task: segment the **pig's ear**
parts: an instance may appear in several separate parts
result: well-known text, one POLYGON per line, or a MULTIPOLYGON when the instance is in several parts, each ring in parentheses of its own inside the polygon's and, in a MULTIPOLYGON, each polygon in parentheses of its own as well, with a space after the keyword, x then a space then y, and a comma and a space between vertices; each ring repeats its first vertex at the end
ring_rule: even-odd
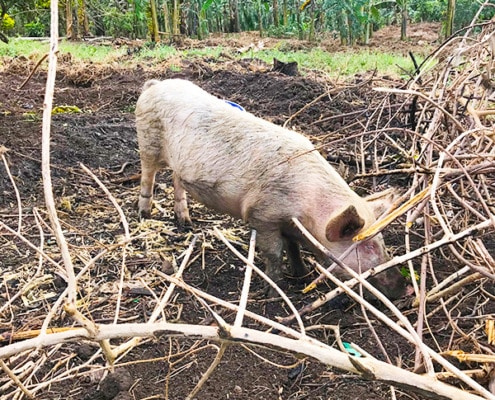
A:
POLYGON ((339 214, 333 217, 328 223, 326 227, 326 237, 328 241, 333 242, 348 240, 355 236, 361 229, 365 223, 364 219, 360 217, 356 209, 352 204, 339 214))
POLYGON ((364 198, 371 207, 373 211, 376 218, 380 217, 383 214, 391 207, 399 195, 395 189, 391 188, 381 192, 375 193, 364 198))

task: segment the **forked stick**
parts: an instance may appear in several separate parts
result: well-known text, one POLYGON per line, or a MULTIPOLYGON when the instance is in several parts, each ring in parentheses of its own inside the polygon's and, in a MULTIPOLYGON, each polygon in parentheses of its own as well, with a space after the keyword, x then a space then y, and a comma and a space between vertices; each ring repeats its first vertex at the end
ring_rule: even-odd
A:
MULTIPOLYGON (((484 399, 495 400, 495 396, 476 383, 475 390, 479 395, 463 390, 442 382, 431 376, 416 374, 378 360, 372 357, 356 357, 340 351, 314 339, 306 336, 296 339, 243 327, 229 327, 229 337, 222 336, 219 331, 219 327, 163 322, 158 322, 153 324, 133 323, 114 325, 101 324, 95 337, 90 337, 86 329, 81 328, 46 336, 42 347, 80 340, 84 338, 98 341, 108 339, 133 336, 138 337, 181 337, 207 339, 221 341, 232 341, 263 345, 312 357, 327 365, 358 374, 370 380, 384 381, 395 385, 409 391, 415 391, 423 394, 427 393, 433 398, 447 398, 459 400, 480 400, 484 399)), ((5 358, 25 350, 37 347, 40 343, 35 339, 30 339, 22 342, 6 346, 0 348, 0 358, 5 358)), ((454 376, 461 377, 456 372, 454 376)))

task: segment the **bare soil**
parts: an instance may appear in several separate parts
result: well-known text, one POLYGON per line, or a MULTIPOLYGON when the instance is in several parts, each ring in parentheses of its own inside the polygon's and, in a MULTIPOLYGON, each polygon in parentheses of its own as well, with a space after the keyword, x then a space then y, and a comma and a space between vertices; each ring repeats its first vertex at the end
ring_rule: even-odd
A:
MULTIPOLYGON (((124 234, 119 218, 107 197, 81 168, 81 162, 95 173, 121 205, 134 235, 147 231, 152 239, 137 239, 132 242, 125 263, 129 285, 125 287, 119 314, 119 322, 145 322, 155 303, 154 295, 159 296, 168 286, 152 271, 158 269, 167 272, 190 243, 192 234, 199 235, 192 262, 183 280, 228 301, 236 301, 243 279, 243 266, 212 233, 213 226, 221 227, 245 251, 249 238, 249 228, 227 217, 213 214, 200 205, 192 203, 193 232, 177 231, 173 217, 169 174, 165 170, 159 178, 160 188, 155 192, 159 206, 151 221, 139 222, 134 204, 138 196, 139 166, 133 111, 141 87, 148 78, 187 78, 216 95, 241 104, 248 111, 280 125, 290 119, 289 125, 311 136, 331 160, 340 160, 352 176, 354 141, 342 142, 342 127, 349 125, 377 98, 372 86, 386 84, 401 86, 401 82, 375 79, 361 85, 368 77, 358 77, 338 94, 309 104, 333 86, 333 82, 315 73, 291 77, 257 68, 257 61, 208 60, 204 59, 180 60, 180 70, 162 64, 138 65, 129 70, 114 66, 78 65, 68 56, 61 58, 56 84, 55 105, 77 106, 82 112, 53 115, 51 155, 53 185, 63 226, 73 251, 91 258, 102 247, 116 242, 124 234)), ((53 383, 36 394, 36 399, 184 399, 210 365, 216 353, 216 343, 176 338, 158 338, 144 342, 116 362, 116 373, 102 383, 105 361, 94 344, 81 342, 64 345, 52 351, 38 351, 40 362, 31 380, 32 385, 53 379, 53 383), (63 370, 75 370, 81 368, 64 379, 63 370)), ((300 360, 295 355, 262 348, 249 348, 232 344, 228 349, 219 366, 197 396, 198 399, 392 399, 391 388, 388 384, 364 380, 353 375, 331 370, 311 359, 300 360)), ((46 74, 38 70, 22 90, 18 90, 34 64, 26 60, 5 60, 0 77, 0 144, 8 149, 6 156, 22 200, 23 212, 22 233, 38 245, 40 229, 44 232, 45 251, 59 258, 44 209, 40 161, 41 120, 46 74)), ((118 295, 115 284, 120 278, 122 254, 118 252, 100 260, 80 285, 83 312, 97 323, 110 323, 113 319, 118 295)), ((41 274, 52 274, 52 279, 38 289, 38 294, 53 292, 55 296, 22 301, 20 297, 0 318, 0 333, 29 331, 40 328, 45 315, 66 285, 49 264, 42 263, 41 274)), ((343 341, 354 342, 377 358, 385 358, 359 309, 350 301, 321 308, 304 319, 307 325, 339 325, 343 341)), ((5 276, 0 288, 0 306, 31 278, 39 262, 31 249, 4 230, 0 236, 0 269, 5 276)), ((205 308, 190 294, 180 291, 168 311, 167 319, 200 324, 214 324, 205 308)), ((414 348, 377 321, 372 323, 392 363, 412 368, 414 348)), ((10 181, 3 167, 0 177, 0 218, 7 225, 17 227, 17 202, 10 181)), ((271 318, 288 315, 281 302, 254 296, 249 308, 271 318)), ((298 308, 314 300, 318 293, 303 296, 295 282, 287 292, 298 308)), ((373 186, 378 187, 392 183, 361 179, 350 182, 356 190, 365 193, 373 186)), ((334 344, 335 338, 331 330, 321 327, 313 333, 321 340, 334 344)), ((420 395, 399 388, 394 391, 397 399, 423 399, 420 395)), ((72 320, 60 311, 51 326, 71 326, 72 320)), ((385 237, 392 250, 402 246, 391 230, 385 237)), ((432 26, 422 27, 428 42, 432 42, 432 26)), ((0 397, 8 399, 13 388, 8 386, 0 397)), ((416 42, 399 45, 404 49, 424 44, 416 42)), ((75 259, 76 269, 80 269, 86 259, 75 259)), ((261 280, 255 279, 253 292, 261 288, 261 280)), ((440 319, 434 322, 439 329, 448 322, 440 319)), ((399 185, 407 183, 407 176, 393 182, 399 185)), ((8 382, 6 376, 0 374, 0 386, 8 382)), ((438 268, 448 271, 449 265, 439 263, 438 268)), ((231 322, 234 314, 221 316, 231 322)), ((247 326, 258 326, 254 321, 246 321, 247 326)))

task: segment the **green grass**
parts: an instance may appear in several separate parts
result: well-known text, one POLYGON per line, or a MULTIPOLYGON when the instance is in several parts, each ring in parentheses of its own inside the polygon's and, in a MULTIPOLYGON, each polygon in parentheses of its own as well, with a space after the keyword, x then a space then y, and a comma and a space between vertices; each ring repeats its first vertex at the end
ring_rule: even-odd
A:
POLYGON ((148 60, 152 59, 161 60, 165 60, 172 57, 181 54, 178 50, 171 46, 162 45, 158 45, 153 48, 151 48, 144 46, 135 56, 136 59, 144 59, 148 60))
POLYGON ((92 61, 96 63, 109 61, 109 58, 116 56, 116 52, 122 53, 123 49, 116 50, 110 46, 106 46, 94 45, 83 43, 77 43, 65 41, 62 41, 59 45, 60 52, 67 53, 71 53, 73 57, 86 61, 92 61))
MULTIPOLYGON (((97 46, 85 43, 74 43, 66 41, 61 41, 59 44, 59 51, 62 53, 71 53, 74 58, 86 61, 101 62, 106 62, 110 58, 115 56, 119 50, 115 50, 110 46, 97 46)), ((11 38, 8 44, 0 44, 0 56, 6 56, 10 57, 23 56, 33 58, 35 59, 44 55, 49 51, 49 45, 48 41, 36 41, 11 38)))
POLYGON ((16 57, 17 56, 34 56, 38 54, 42 55, 46 53, 49 49, 49 45, 50 44, 36 41, 30 41, 14 39, 10 39, 8 44, 0 43, 0 56, 16 57))
POLYGON ((409 58, 394 54, 370 51, 364 48, 358 52, 354 49, 344 52, 333 52, 331 53, 319 48, 315 48, 308 51, 289 52, 285 52, 277 50, 269 50, 255 53, 255 56, 260 58, 267 62, 272 63, 273 56, 283 62, 297 61, 302 70, 306 69, 322 71, 332 76, 349 76, 376 69, 382 74, 401 75, 401 70, 398 66, 406 70, 413 70, 412 61, 409 58))
MULTIPOLYGON (((352 49, 345 51, 331 53, 319 48, 300 51, 284 51, 280 48, 266 49, 256 52, 248 52, 242 55, 230 53, 233 57, 242 58, 259 58, 270 64, 274 57, 284 62, 297 61, 299 65, 299 70, 303 74, 308 70, 317 70, 325 73, 332 77, 340 76, 344 77, 376 69, 380 74, 401 75, 401 69, 412 71, 413 67, 410 59, 400 55, 374 51, 364 48, 360 50, 352 49)), ((161 61, 173 58, 201 59, 205 58, 214 59, 218 58, 222 52, 228 52, 229 50, 220 46, 182 50, 178 50, 171 46, 159 45, 153 48, 145 46, 125 62, 131 64, 136 61, 145 61, 149 63, 154 60, 161 61)), ((96 63, 112 62, 117 56, 125 55, 127 51, 126 46, 116 49, 111 46, 95 45, 86 43, 61 41, 59 47, 60 53, 70 53, 74 59, 96 63)), ((0 56, 16 57, 22 55, 37 60, 49 51, 49 42, 23 40, 14 38, 7 44, 0 43, 0 56)))

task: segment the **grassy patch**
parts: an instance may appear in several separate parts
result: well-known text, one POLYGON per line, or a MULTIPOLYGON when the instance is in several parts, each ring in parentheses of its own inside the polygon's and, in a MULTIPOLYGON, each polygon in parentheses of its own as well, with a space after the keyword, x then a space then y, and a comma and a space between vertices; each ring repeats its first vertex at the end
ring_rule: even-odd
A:
MULTIPOLYGON (((109 46, 99 46, 78 42, 60 41, 58 50, 62 53, 71 53, 74 58, 85 61, 100 62, 107 62, 109 58, 113 57, 123 50, 117 50, 109 46)), ((47 40, 39 41, 11 38, 8 44, 0 44, 0 56, 8 56, 10 57, 23 56, 36 59, 46 54, 49 50, 49 43, 47 40)))
POLYGON ((256 57, 260 58, 267 62, 271 62, 274 57, 284 62, 297 61, 301 69, 317 70, 322 71, 332 76, 349 76, 376 69, 380 74, 401 75, 401 68, 412 71, 413 67, 411 60, 404 56, 387 53, 369 51, 367 48, 356 52, 355 48, 345 52, 335 52, 331 53, 319 48, 315 48, 308 51, 289 52, 285 52, 277 50, 269 50, 256 53, 256 57))
POLYGON ((101 62, 108 62, 110 58, 112 58, 119 54, 123 52, 123 49, 115 49, 110 46, 90 45, 92 44, 70 42, 68 41, 62 41, 59 45, 59 50, 64 53, 71 53, 74 58, 83 60, 84 61, 90 61, 98 63, 101 62))
MULTIPOLYGON (((302 74, 306 70, 317 70, 325 73, 332 77, 343 76, 351 76, 361 72, 376 70, 381 74, 401 75, 401 69, 412 71, 413 67, 410 59, 400 55, 375 51, 364 48, 360 50, 352 49, 348 51, 328 52, 320 48, 316 48, 300 51, 284 51, 278 48, 272 48, 241 55, 230 53, 233 57, 242 58, 259 58, 271 64, 274 57, 284 62, 297 61, 302 74)), ((226 53, 230 50, 221 46, 179 50, 171 46, 160 45, 153 48, 144 46, 127 61, 131 65, 136 61, 145 60, 149 62, 154 60, 161 61, 173 58, 185 58, 189 59, 200 58, 217 59, 222 52, 226 53)), ((60 53, 70 53, 74 59, 96 63, 108 63, 127 53, 127 48, 124 46, 117 49, 111 46, 88 44, 88 43, 61 41, 59 47, 60 53)), ((48 52, 50 44, 46 41, 35 41, 14 39, 7 45, 0 44, 0 56, 24 56, 34 59, 38 59, 48 52)))
POLYGON ((32 41, 10 38, 8 44, 0 43, 0 56, 5 56, 12 57, 21 56, 32 57, 36 58, 37 55, 42 55, 46 53, 49 48, 49 42, 32 41))
POLYGON ((158 45, 153 48, 144 46, 143 46, 139 52, 135 55, 136 59, 143 59, 150 60, 155 59, 160 61, 165 60, 178 55, 183 52, 177 50, 171 46, 162 45, 158 45))

